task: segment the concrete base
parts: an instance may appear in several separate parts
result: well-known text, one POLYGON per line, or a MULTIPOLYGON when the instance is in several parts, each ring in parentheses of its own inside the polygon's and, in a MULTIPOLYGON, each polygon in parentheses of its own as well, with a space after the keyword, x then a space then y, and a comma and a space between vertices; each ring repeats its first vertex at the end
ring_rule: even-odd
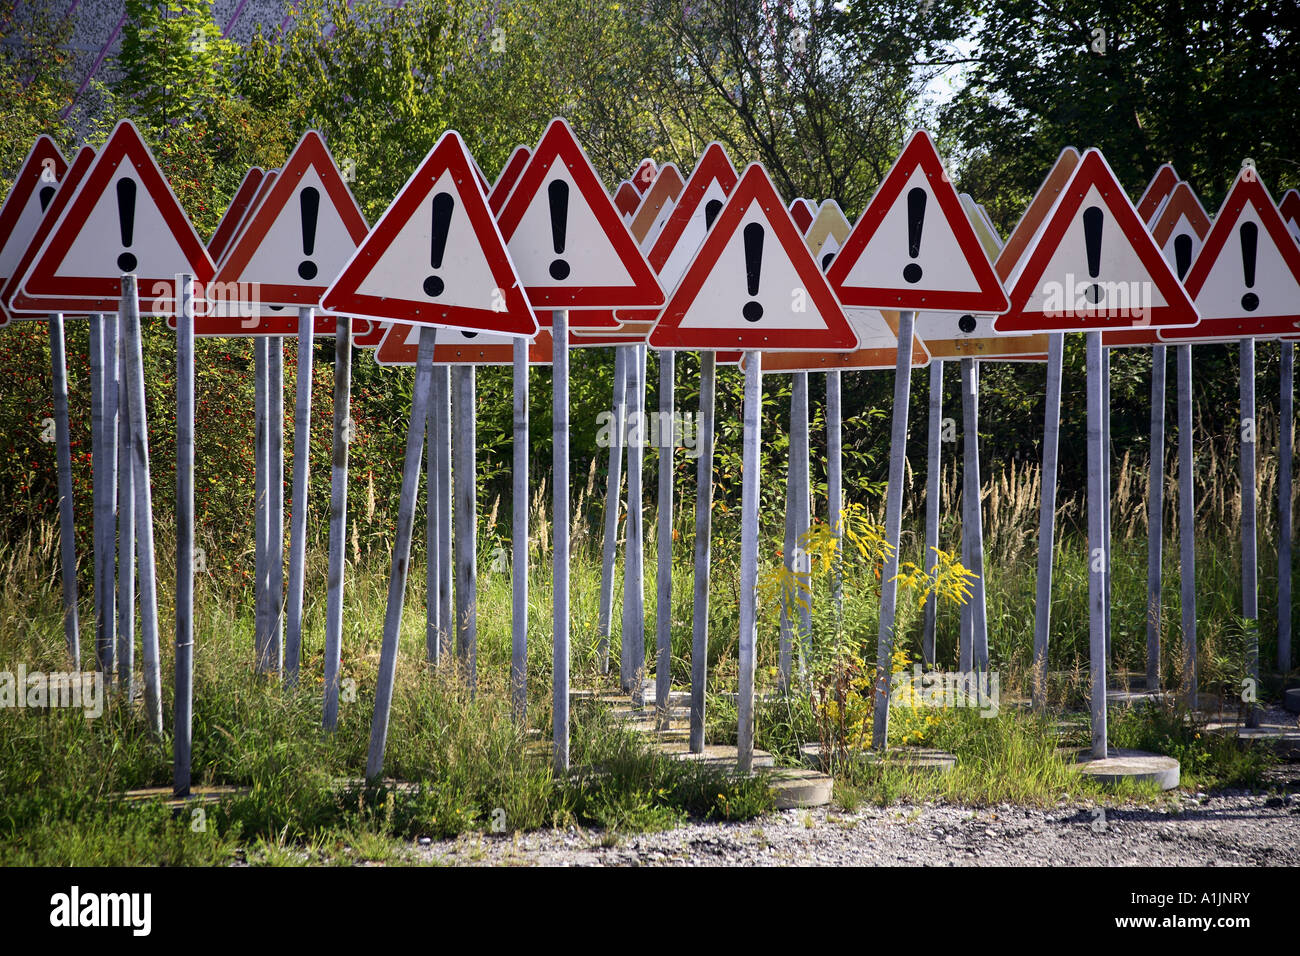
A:
POLYGON ((1257 727, 1247 727, 1235 720, 1207 722, 1205 729, 1207 733, 1230 736, 1234 736, 1241 741, 1251 745, 1263 746, 1272 749, 1284 760, 1300 760, 1300 727, 1294 722, 1284 722, 1264 716, 1257 727))
POLYGON ((1124 704, 1132 705, 1144 703, 1163 703, 1171 697, 1167 692, 1150 690, 1132 689, 1112 689, 1107 692, 1107 705, 1124 704))
MULTIPOLYGON (((657 739, 654 744, 655 749, 675 759, 694 761, 731 772, 737 769, 737 749, 733 746, 706 744, 702 752, 697 754, 689 751, 689 740, 663 740, 657 739)), ((775 766, 775 759, 771 753, 756 749, 753 753, 752 766, 756 768, 771 768, 775 766)))
POLYGON ((1300 688, 1291 688, 1284 691, 1283 703, 1286 710, 1292 713, 1300 714, 1300 688))
POLYGON ((833 791, 833 778, 809 769, 782 769, 765 774, 774 796, 776 809, 783 810, 824 806, 831 802, 833 791))
MULTIPOLYGON (((881 764, 894 768, 923 772, 942 773, 950 772, 956 765, 957 759, 953 754, 935 749, 906 747, 889 749, 883 757, 875 752, 867 751, 852 753, 850 758, 873 764, 881 764)), ((828 771, 828 763, 821 743, 808 743, 800 747, 801 757, 808 766, 819 771, 828 771)))
MULTIPOLYGON (((655 705, 655 695, 654 684, 645 684, 640 707, 637 707, 632 695, 618 692, 597 692, 577 691, 571 692, 571 700, 581 699, 594 700, 619 709, 653 710, 655 705)), ((668 703, 670 708, 690 708, 690 690, 670 690, 668 703)))
POLYGON ((144 788, 128 791, 123 796, 124 800, 131 803, 142 803, 156 800, 174 810, 187 806, 215 804, 226 798, 251 793, 251 788, 230 786, 194 787, 188 795, 180 797, 175 796, 171 787, 160 787, 144 788))
POLYGON ((1180 766, 1175 758, 1138 751, 1110 748, 1107 759, 1092 758, 1091 751, 1081 751, 1078 756, 1081 773, 1102 783, 1116 784, 1122 781, 1154 782, 1163 790, 1174 790, 1180 783, 1180 766))

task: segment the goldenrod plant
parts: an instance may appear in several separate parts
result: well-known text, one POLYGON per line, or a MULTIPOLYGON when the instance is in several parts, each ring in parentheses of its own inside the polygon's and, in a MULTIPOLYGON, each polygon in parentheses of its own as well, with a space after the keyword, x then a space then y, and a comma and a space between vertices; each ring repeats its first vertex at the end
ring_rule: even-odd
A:
MULTIPOLYGON (((812 610, 815 634, 800 636, 806 675, 802 696, 808 703, 824 756, 839 763, 863 749, 872 724, 872 689, 875 678, 876 619, 855 609, 846 616, 839 600, 828 600, 813 607, 813 592, 821 582, 829 586, 831 579, 879 582, 892 550, 882 526, 872 521, 861 503, 850 503, 840 512, 838 526, 818 519, 800 537, 792 560, 783 560, 759 579, 760 614, 766 608, 769 617, 780 607, 812 610)), ((900 590, 922 606, 932 594, 940 603, 961 605, 969 600, 974 573, 962 565, 953 554, 936 548, 929 571, 911 561, 902 561, 894 578, 900 590)), ((910 683, 890 702, 900 713, 897 742, 906 745, 923 744, 938 716, 921 712, 910 683)), ((895 646, 890 670, 896 675, 908 671, 913 661, 902 646, 895 646)))

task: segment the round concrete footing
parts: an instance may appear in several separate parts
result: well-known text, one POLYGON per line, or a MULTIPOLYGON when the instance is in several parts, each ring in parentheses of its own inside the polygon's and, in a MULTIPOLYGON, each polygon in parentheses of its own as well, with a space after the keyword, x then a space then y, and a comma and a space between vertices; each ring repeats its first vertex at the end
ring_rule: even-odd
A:
POLYGON ((1286 710, 1292 713, 1300 714, 1300 688, 1290 688, 1285 691, 1283 703, 1286 710))
MULTIPOLYGON (((692 753, 689 748, 689 739, 681 740, 660 740, 655 742, 655 749, 675 759, 693 761, 720 768, 729 771, 735 771, 737 764, 737 750, 735 746, 715 745, 705 745, 701 753, 692 753)), ((775 764, 775 757, 770 753, 755 748, 752 757, 752 768, 772 768, 775 764)))
POLYGON ((178 811, 186 807, 208 804, 215 804, 226 798, 246 795, 252 792, 250 787, 220 786, 196 787, 184 796, 176 796, 171 787, 160 787, 144 788, 128 791, 123 794, 123 799, 129 803, 142 803, 156 800, 174 811, 178 811))
POLYGON ((1150 691, 1139 688, 1131 688, 1127 689, 1110 689, 1107 693, 1107 704, 1127 704, 1131 705, 1147 703, 1162 703, 1171 698, 1169 694, 1162 691, 1150 691))
MULTIPOLYGON (((889 749, 883 758, 877 753, 870 751, 851 752, 849 759, 871 764, 882 764, 889 767, 923 772, 944 773, 950 772, 956 766, 957 758, 953 754, 935 749, 906 747, 889 749)), ((830 769, 821 743, 809 743, 801 746, 800 751, 803 762, 811 768, 825 772, 830 769)))
POLYGON ((781 810, 824 806, 831 802, 833 790, 833 778, 810 769, 783 769, 768 772, 766 776, 773 793, 776 809, 781 810))
POLYGON ((1163 790, 1172 790, 1180 784, 1180 766, 1176 759, 1166 756, 1137 751, 1111 748, 1106 759, 1093 758, 1091 751, 1079 752, 1080 773, 1106 784, 1116 784, 1123 781, 1154 782, 1163 790))

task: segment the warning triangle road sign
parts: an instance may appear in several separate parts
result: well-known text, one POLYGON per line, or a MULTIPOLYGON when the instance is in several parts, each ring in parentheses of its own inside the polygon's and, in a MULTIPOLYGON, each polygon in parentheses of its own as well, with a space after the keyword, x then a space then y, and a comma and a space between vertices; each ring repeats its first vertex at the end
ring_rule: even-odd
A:
POLYGON ((853 350, 858 341, 840 306, 761 165, 751 163, 723 207, 650 335, 649 344, 656 349, 748 350, 853 350))
POLYGON ((83 314, 88 311, 86 300, 70 298, 60 300, 46 299, 37 301, 29 299, 22 291, 22 284, 36 257, 93 164, 95 157, 95 151, 89 146, 80 149, 58 184, 56 191, 30 240, 13 268, 13 272, 4 282, 0 297, 12 318, 44 318, 51 310, 83 314))
POLYGON ((801 234, 806 234, 815 218, 814 212, 816 207, 807 200, 802 198, 796 198, 789 206, 790 214, 801 234))
POLYGON ((1007 310, 1007 298, 967 218, 930 137, 925 131, 916 131, 864 211, 826 276, 844 305, 886 309, 999 313, 1007 310))
MULTIPOLYGON (((661 287, 667 292, 674 290, 739 178, 723 147, 713 141, 705 149, 678 197, 667 220, 652 244, 647 260, 658 276, 661 287)), ((644 310, 617 310, 616 316, 625 321, 648 327, 658 319, 661 309, 644 310)))
MULTIPOLYGON (((1045 361, 1048 342, 1045 334, 998 334, 993 327, 994 316, 987 314, 939 312, 917 312, 914 332, 924 343, 931 356, 942 359, 972 358, 988 361, 992 360, 1030 362, 1045 361)), ((969 194, 960 194, 960 202, 982 247, 991 260, 998 260, 1004 244, 995 228, 969 194)))
POLYGON ((1173 274, 1099 151, 1089 148, 1007 282, 1011 291, 1011 312, 995 321, 997 331, 1083 331, 1154 326, 1166 327, 1195 324, 1197 311, 1173 274))
MULTIPOLYGON (((50 136, 41 135, 36 140, 24 161, 0 208, 0 287, 12 276, 28 248, 54 198, 61 180, 67 172, 67 164, 50 136)), ((7 310, 0 303, 0 318, 7 322, 7 310)))
POLYGON ((674 290, 738 180, 737 173, 721 144, 712 141, 705 149, 678 197, 671 214, 655 241, 647 257, 651 267, 656 271, 665 290, 674 290))
POLYGON ((327 291, 321 303, 328 311, 406 322, 532 337, 538 331, 532 310, 473 171, 462 140, 456 131, 449 131, 440 138, 327 291))
POLYGON ((630 179, 631 183, 639 194, 645 195, 650 188, 657 174, 657 166, 652 159, 646 158, 639 165, 637 169, 630 179))
POLYGON ((253 167, 246 174, 207 244, 209 254, 215 263, 220 263, 258 195, 260 186, 266 174, 260 167, 253 167))
POLYGON ((1300 327, 1300 248, 1296 245, 1254 166, 1243 167, 1219 210, 1184 283, 1202 318, 1197 327, 1176 333, 1162 331, 1161 338, 1172 341, 1230 339, 1294 334, 1300 327))
POLYGON ((1175 188, 1159 214, 1151 230, 1153 238, 1180 281, 1185 280, 1211 228, 1211 222, 1199 200, 1186 182, 1180 182, 1175 188))
POLYGON ((995 261, 1000 252, 1003 245, 1003 241, 996 228, 988 218, 982 207, 968 194, 962 193, 958 196, 962 207, 966 214, 979 242, 991 261, 995 261))
MULTIPOLYGON (((526 166, 531 153, 527 147, 521 146, 514 151, 489 195, 488 202, 494 216, 498 216, 510 193, 526 166)), ((615 319, 612 310, 574 310, 570 315, 570 328, 616 329, 620 323, 615 319)), ((550 316, 548 310, 540 317, 534 316, 539 325, 549 324, 550 316)), ((641 198, 637 195, 638 203, 641 198)))
POLYGON ((503 167, 496 181, 489 192, 489 206, 494 216, 498 215, 529 159, 531 152, 527 146, 521 145, 516 147, 503 167))
MULTIPOLYGON (((1001 282, 1006 282, 1039 232, 1073 174, 1080 158, 1077 150, 1070 146, 1065 146, 1043 182, 1005 243, 994 264, 995 272, 1001 282)), ((995 320, 995 329, 1000 332, 1004 331, 1000 324, 1005 315, 995 320)))
POLYGON ((671 213, 673 205, 683 188, 684 182, 675 164, 668 163, 661 167, 652 185, 645 195, 630 224, 629 231, 643 248, 653 241, 657 227, 661 229, 671 213))
MULTIPOLYGON (((495 334, 452 329, 441 329, 437 332, 433 360, 434 364, 487 365, 509 365, 513 363, 514 337, 495 334)), ((386 327, 375 351, 375 359, 381 366, 412 366, 416 364, 421 327, 407 324, 394 324, 386 327)), ((529 345, 529 364, 551 364, 550 334, 543 329, 529 345)))
MULTIPOLYGON (((217 307, 231 303, 209 302, 209 309, 196 314, 194 322, 195 335, 199 337, 296 337, 299 332, 298 307, 262 305, 254 309, 245 303, 242 312, 236 309, 218 311, 217 307)), ((314 315, 313 334, 317 337, 327 337, 336 335, 336 315, 319 311, 314 315)), ((174 318, 168 318, 168 325, 175 330, 174 318)))
POLYGON ((641 195, 629 181, 623 180, 618 186, 614 195, 614 203, 619 213, 625 220, 630 221, 641 202, 641 195))
POLYGON ((1279 206, 1279 211, 1292 237, 1300 244, 1300 192, 1290 188, 1284 196, 1279 206))
MULTIPOLYGON (((844 313, 858 340, 858 348, 850 352, 773 352, 764 355, 764 371, 783 372, 884 369, 896 367, 898 340, 898 313, 864 309, 845 309, 844 313)), ((839 207, 832 199, 822 205, 804 237, 805 243, 824 274, 841 243, 852 229, 839 207)), ((923 367, 930 362, 930 354, 918 335, 913 337, 912 367, 923 367)))
POLYGON ((828 200, 822 203, 815 218, 805 233, 805 241, 822 271, 826 271, 851 232, 851 225, 835 200, 828 200))
POLYGON ((376 348, 381 342, 391 324, 362 318, 352 318, 353 346, 363 348, 376 348))
POLYGON ((1140 219, 1145 223, 1151 222, 1180 180, 1171 164, 1166 163, 1160 166, 1137 203, 1135 208, 1140 219))
MULTIPOLYGON (((897 364, 898 312, 846 308, 845 313, 862 346, 852 351, 834 352, 764 352, 763 373, 848 371, 895 369, 897 364)), ((923 368, 931 362, 931 356, 924 342, 914 336, 911 364, 913 368, 923 368)))
MULTIPOLYGON (((296 312, 286 313, 283 306, 274 311, 258 302, 240 300, 237 286, 232 289, 224 287, 220 289, 213 288, 205 308, 197 310, 194 323, 195 335, 199 337, 239 337, 261 335, 297 335, 296 312), (234 290, 235 295, 223 294, 234 290)), ((239 240, 279 176, 280 170, 274 169, 263 173, 250 194, 246 191, 254 177, 251 172, 246 176, 208 244, 209 255, 220 269, 223 258, 239 240)), ((168 317, 169 326, 175 331, 175 317, 168 317)))
POLYGON ((323 293, 368 233, 367 225, 318 131, 307 131, 291 153, 273 187, 253 213, 249 223, 222 262, 216 276, 214 293, 232 287, 250 291, 259 303, 318 306, 323 293))
POLYGON ((254 214, 269 194, 280 174, 280 169, 272 169, 265 173, 251 199, 235 221, 223 243, 219 246, 213 241, 209 241, 209 254, 218 265, 237 243, 252 220, 254 214))
POLYGON ((141 309, 150 314, 170 314, 175 308, 171 290, 177 275, 190 274, 201 288, 206 288, 216 272, 211 259, 143 140, 129 120, 118 123, 36 259, 24 283, 24 291, 33 299, 85 298, 88 310, 116 311, 120 300, 122 273, 135 273, 142 298, 151 301, 141 309))
POLYGON ((541 310, 659 306, 665 300, 656 278, 600 182, 590 162, 565 120, 552 120, 497 220, 532 305, 541 310))
MULTIPOLYGON (((1165 200, 1156 215, 1151 229, 1152 237, 1181 283, 1185 280, 1211 226, 1209 218, 1201 204, 1186 182, 1179 182, 1165 200)), ((1139 329, 1103 332, 1102 342, 1105 347, 1147 347, 1163 343, 1156 329, 1139 329)))

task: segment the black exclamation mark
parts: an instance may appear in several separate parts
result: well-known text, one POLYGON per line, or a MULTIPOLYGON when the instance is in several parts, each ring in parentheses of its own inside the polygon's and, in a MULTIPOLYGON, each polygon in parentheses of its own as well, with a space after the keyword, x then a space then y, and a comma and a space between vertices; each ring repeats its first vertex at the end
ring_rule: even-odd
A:
MULTIPOLYGON (((567 214, 569 194, 569 186, 565 181, 556 179, 548 187, 548 196, 551 220, 553 249, 558 256, 564 254, 567 229, 567 214)), ((558 281, 566 279, 570 273, 570 266, 563 258, 557 258, 550 264, 549 271, 552 278, 558 281)))
POLYGON ((722 201, 716 199, 708 201, 705 208, 706 226, 706 232, 710 229, 723 205, 722 201))
POLYGON ((40 191, 38 197, 42 213, 46 211, 56 191, 55 186, 45 186, 40 191))
POLYGON ((836 252, 827 252, 822 258, 821 263, 821 268, 823 272, 827 271, 833 261, 836 252))
POLYGON ((1191 263, 1193 245, 1191 236, 1186 233, 1180 233, 1174 240, 1175 263, 1178 278, 1181 282, 1186 275, 1191 263))
MULTIPOLYGON (((907 198, 908 214, 908 226, 909 258, 916 259, 919 255, 927 196, 926 191, 918 186, 910 189, 907 198)), ((924 274, 920 264, 913 262, 904 267, 903 276, 908 283, 918 283, 924 274)))
MULTIPOLYGON (((120 234, 123 246, 129 249, 133 243, 136 191, 136 182, 128 177, 118 180, 116 187, 119 217, 120 234)), ((130 251, 125 251, 117 258, 117 265, 122 272, 132 272, 137 266, 137 258, 130 251)))
MULTIPOLYGON (((752 297, 758 295, 765 233, 763 226, 757 223, 751 223, 744 228, 743 235, 744 251, 746 263, 746 277, 748 294, 752 297)), ((763 317, 763 305, 757 301, 751 300, 745 304, 742 310, 743 317, 750 322, 757 322, 763 317)))
MULTIPOLYGON (((1243 267, 1244 279, 1247 289, 1252 289, 1255 283, 1256 271, 1258 228, 1254 222, 1244 222, 1239 229, 1243 267)), ((1247 311, 1254 311, 1259 307, 1260 301, 1258 295, 1248 290, 1241 298, 1241 305, 1247 311)))
MULTIPOLYGON (((303 253, 306 258, 313 254, 317 228, 320 197, 318 189, 308 186, 300 192, 300 203, 303 253)), ((317 265, 308 258, 298 265, 298 275, 305 281, 313 279, 317 274, 317 265)))
MULTIPOLYGON (((1099 206, 1089 206, 1083 213, 1083 221, 1087 262, 1089 276, 1093 279, 1099 278, 1103 219, 1104 211, 1099 206)), ((1104 294, 1100 284, 1094 282, 1084 293, 1095 304, 1099 304, 1104 294)))
MULTIPOLYGON (((450 193, 440 192, 433 198, 432 205, 430 261, 432 269, 441 269, 450 223, 455 204, 454 198, 450 193)), ((425 294, 431 297, 437 297, 444 291, 445 283, 438 275, 430 275, 424 280, 423 287, 425 294)))

